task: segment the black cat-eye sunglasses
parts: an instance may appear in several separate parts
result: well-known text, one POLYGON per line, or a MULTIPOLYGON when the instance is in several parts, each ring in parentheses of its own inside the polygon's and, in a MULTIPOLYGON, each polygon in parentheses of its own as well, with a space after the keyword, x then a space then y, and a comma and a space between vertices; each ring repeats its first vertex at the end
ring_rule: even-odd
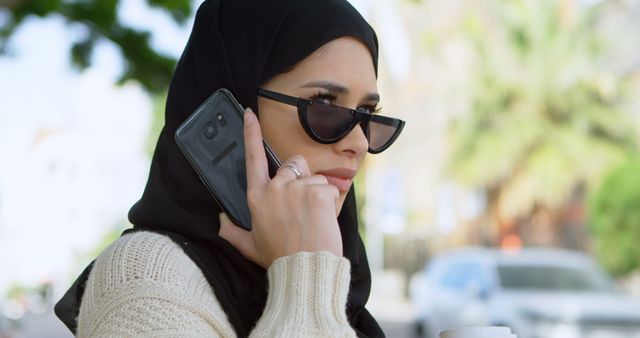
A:
POLYGON ((327 144, 336 143, 346 136, 356 125, 360 125, 369 143, 368 152, 375 154, 384 151, 395 141, 403 129, 405 122, 399 119, 374 114, 358 109, 353 109, 336 105, 322 101, 296 97, 260 88, 257 95, 276 101, 297 107, 300 122, 306 132, 311 138, 320 143, 327 144))

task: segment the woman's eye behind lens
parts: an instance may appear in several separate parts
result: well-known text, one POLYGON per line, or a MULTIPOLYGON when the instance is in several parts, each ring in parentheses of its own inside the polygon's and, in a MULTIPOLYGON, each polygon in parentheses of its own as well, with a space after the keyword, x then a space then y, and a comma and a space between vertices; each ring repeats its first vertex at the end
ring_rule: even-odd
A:
POLYGON ((357 110, 363 112, 371 114, 376 114, 380 112, 382 108, 380 107, 376 107, 376 105, 363 105, 359 107, 358 106, 357 110))
POLYGON ((320 93, 311 97, 311 100, 322 104, 334 105, 337 98, 337 96, 333 94, 327 93, 320 93))

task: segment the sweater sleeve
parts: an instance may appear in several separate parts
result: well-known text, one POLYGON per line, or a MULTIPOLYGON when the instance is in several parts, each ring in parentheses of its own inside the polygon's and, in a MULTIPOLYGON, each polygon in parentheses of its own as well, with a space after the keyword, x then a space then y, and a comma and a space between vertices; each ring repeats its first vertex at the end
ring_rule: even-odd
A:
POLYGON ((356 337, 355 333, 348 323, 345 310, 350 280, 350 262, 345 258, 336 256, 327 252, 320 252, 314 253, 302 252, 276 260, 268 270, 269 292, 265 309, 262 316, 251 334, 251 338, 264 337, 356 337))
MULTIPOLYGON (((123 236, 113 243, 97 258, 86 284, 78 320, 78 337, 236 337, 235 333, 226 315, 206 279, 195 263, 169 237, 149 232, 138 232, 123 236)), ((349 261, 328 253, 308 253, 304 252, 278 259, 268 270, 269 294, 264 312, 250 336, 252 337, 356 337, 346 318, 345 307, 349 284, 349 261)))

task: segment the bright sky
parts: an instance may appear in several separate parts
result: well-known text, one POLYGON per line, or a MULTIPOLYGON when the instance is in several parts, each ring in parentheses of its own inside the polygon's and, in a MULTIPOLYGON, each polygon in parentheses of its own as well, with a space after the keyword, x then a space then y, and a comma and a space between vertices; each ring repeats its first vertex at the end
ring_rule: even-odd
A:
MULTIPOLYGON (((44 279, 67 283, 71 267, 78 263, 77 256, 86 253, 110 230, 126 222, 126 213, 142 192, 148 171, 149 160, 144 148, 151 120, 151 103, 146 93, 134 83, 119 87, 112 85, 122 66, 116 50, 107 43, 100 44, 95 53, 93 67, 83 73, 76 72, 70 67, 68 52, 70 43, 84 32, 78 27, 69 27, 58 17, 43 19, 32 18, 12 38, 10 48, 15 56, 0 58, 0 168, 0 295, 10 283, 17 282, 32 285, 44 279)), ((153 46, 173 56, 179 55, 187 39, 191 23, 184 28, 177 27, 165 13, 148 9, 142 0, 122 1, 121 18, 136 27, 152 29, 154 33, 153 46)))

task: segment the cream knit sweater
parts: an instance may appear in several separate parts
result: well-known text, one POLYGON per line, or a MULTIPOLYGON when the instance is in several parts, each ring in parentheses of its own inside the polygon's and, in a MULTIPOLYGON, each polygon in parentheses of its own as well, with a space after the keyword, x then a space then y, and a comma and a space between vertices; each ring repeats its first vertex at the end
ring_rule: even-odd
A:
MULTIPOLYGON (((169 237, 149 232, 138 232, 123 236, 113 243, 97 258, 88 279, 82 300, 78 322, 78 337, 235 337, 235 333, 213 291, 202 273, 192 260, 169 237)), ((355 337, 355 333, 349 325, 346 317, 345 308, 350 278, 350 265, 347 259, 324 252, 318 253, 302 252, 276 260, 268 270, 269 292, 264 313, 251 333, 251 337, 355 337)))

